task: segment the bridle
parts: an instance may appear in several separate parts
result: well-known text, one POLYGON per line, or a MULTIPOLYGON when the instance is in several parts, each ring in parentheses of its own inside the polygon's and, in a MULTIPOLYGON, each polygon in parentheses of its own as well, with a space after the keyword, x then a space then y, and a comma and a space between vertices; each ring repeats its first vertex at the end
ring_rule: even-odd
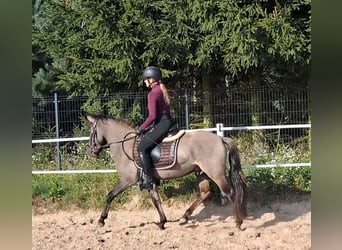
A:
POLYGON ((127 133, 122 140, 114 141, 107 143, 103 145, 98 145, 97 142, 97 127, 99 118, 98 117, 91 128, 91 131, 89 141, 87 145, 87 150, 90 150, 91 154, 93 154, 97 155, 100 151, 101 150, 105 148, 109 148, 111 144, 116 144, 121 143, 123 151, 129 159, 133 161, 133 160, 127 153, 124 147, 124 142, 136 138, 137 136, 134 131, 130 132, 127 133), (134 135, 127 138, 130 134, 134 134, 134 135))
POLYGON ((98 146, 96 143, 97 139, 97 124, 99 119, 98 117, 91 128, 89 141, 87 145, 87 150, 90 150, 91 154, 98 154, 98 153, 102 148, 102 146, 98 146))

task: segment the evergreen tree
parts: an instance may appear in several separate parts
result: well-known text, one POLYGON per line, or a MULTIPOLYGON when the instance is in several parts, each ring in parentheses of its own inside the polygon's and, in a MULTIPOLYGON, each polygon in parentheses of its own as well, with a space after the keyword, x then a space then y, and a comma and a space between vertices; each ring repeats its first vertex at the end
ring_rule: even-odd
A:
POLYGON ((282 1, 245 0, 237 1, 195 0, 152 1, 138 0, 115 1, 107 0, 68 0, 62 1, 53 0, 49 1, 33 1, 33 45, 38 53, 45 53, 46 57, 51 59, 48 70, 53 70, 53 76, 37 71, 36 77, 51 82, 52 90, 62 90, 71 95, 86 94, 91 96, 129 89, 137 89, 142 86, 141 73, 145 66, 154 65, 161 67, 166 81, 170 80, 170 88, 180 83, 182 87, 196 85, 206 90, 229 83, 258 86, 267 84, 280 85, 286 84, 289 78, 297 84, 305 84, 308 78, 311 58, 310 23, 311 19, 310 0, 282 1))

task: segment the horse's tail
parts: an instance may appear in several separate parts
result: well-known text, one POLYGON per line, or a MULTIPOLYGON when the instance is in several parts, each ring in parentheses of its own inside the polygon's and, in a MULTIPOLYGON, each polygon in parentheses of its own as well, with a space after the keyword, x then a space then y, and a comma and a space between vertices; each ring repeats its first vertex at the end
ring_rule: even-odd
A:
POLYGON ((223 137, 223 142, 229 146, 229 155, 228 157, 230 166, 229 173, 229 177, 232 184, 234 190, 234 194, 232 195, 233 207, 235 213, 237 225, 240 227, 243 221, 247 216, 246 202, 247 190, 247 181, 241 167, 240 158, 238 148, 234 141, 230 138, 226 137, 223 137))

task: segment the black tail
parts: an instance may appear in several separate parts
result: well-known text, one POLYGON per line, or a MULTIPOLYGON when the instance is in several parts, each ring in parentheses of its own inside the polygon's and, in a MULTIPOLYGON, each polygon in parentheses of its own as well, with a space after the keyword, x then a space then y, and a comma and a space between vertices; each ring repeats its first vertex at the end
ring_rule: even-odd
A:
POLYGON ((246 202, 247 190, 247 181, 241 167, 239 152, 237 146, 231 138, 223 137, 223 142, 229 146, 229 155, 228 157, 230 166, 229 173, 229 177, 232 184, 234 190, 233 201, 233 207, 236 218, 236 222, 238 227, 240 227, 243 221, 247 216, 246 202))

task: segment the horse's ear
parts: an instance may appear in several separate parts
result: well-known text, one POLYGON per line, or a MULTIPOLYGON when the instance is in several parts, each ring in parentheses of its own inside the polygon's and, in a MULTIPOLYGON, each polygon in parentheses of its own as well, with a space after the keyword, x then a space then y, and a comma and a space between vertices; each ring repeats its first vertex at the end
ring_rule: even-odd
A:
POLYGON ((95 119, 92 115, 88 114, 86 116, 88 121, 92 123, 95 123, 95 119))

